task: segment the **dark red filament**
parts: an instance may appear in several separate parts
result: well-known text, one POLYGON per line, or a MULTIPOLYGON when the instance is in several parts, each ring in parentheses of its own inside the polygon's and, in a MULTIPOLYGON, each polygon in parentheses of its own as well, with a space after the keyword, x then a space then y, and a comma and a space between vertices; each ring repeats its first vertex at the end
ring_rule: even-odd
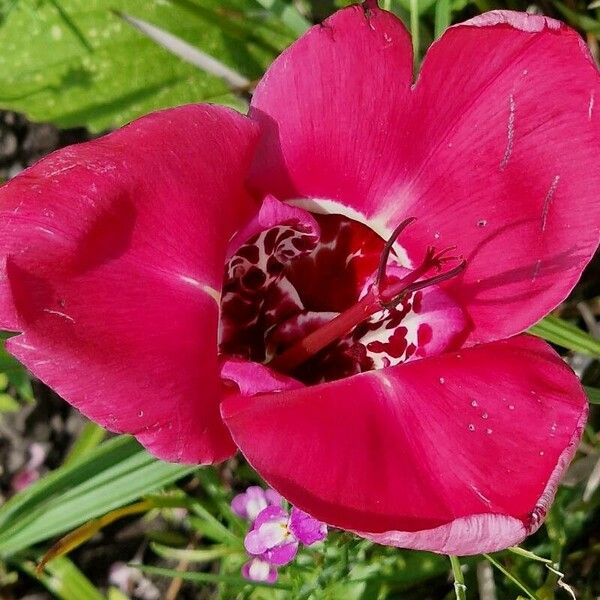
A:
POLYGON ((449 247, 437 252, 432 246, 427 248, 424 259, 419 266, 402 278, 390 282, 387 276, 388 259, 394 243, 401 233, 417 219, 409 218, 398 225, 384 247, 374 283, 363 298, 329 322, 317 329, 273 359, 268 366, 282 373, 290 373, 317 353, 349 332, 374 314, 384 309, 392 309, 410 295, 419 290, 442 282, 457 276, 466 268, 465 259, 446 255, 456 247, 449 247), (456 266, 444 272, 440 272, 444 264, 452 261, 459 261, 456 266), (433 270, 438 271, 435 275, 424 277, 433 270))

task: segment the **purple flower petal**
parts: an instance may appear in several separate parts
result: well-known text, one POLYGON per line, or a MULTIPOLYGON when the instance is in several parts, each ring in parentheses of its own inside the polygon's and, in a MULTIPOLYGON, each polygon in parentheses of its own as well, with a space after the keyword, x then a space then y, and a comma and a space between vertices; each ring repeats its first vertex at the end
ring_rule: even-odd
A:
POLYGON ((297 539, 306 545, 310 545, 324 539, 327 535, 327 526, 323 523, 313 518, 313 517, 301 510, 293 507, 291 512, 291 516, 289 522, 289 529, 297 539))
POLYGON ((259 555, 265 552, 268 548, 262 536, 260 535, 259 530, 252 530, 245 535, 244 544, 245 548, 249 554, 255 555, 259 555))
POLYGON ((231 502, 231 509, 239 516, 253 521, 262 510, 268 506, 269 501, 264 490, 258 486, 250 486, 244 493, 236 495, 231 502))
POLYGON ((279 506, 268 506, 258 514, 254 522, 254 529, 258 529, 260 527, 265 523, 273 521, 282 521, 287 522, 288 517, 288 513, 284 509, 279 506))
POLYGON ((291 562, 297 554, 298 546, 299 545, 297 540, 290 536, 293 541, 291 541, 275 547, 263 553, 261 557, 270 563, 279 566, 285 565, 291 562))
POLYGON ((245 519, 248 518, 247 507, 246 509, 247 502, 247 498, 245 493, 241 493, 234 497, 231 503, 231 507, 234 513, 240 517, 245 519))
POLYGON ((273 565, 259 558, 253 558, 242 566, 242 574, 244 578, 253 581, 258 581, 270 583, 274 583, 278 578, 277 570, 273 565))
POLYGON ((265 497, 269 505, 276 506, 282 506, 283 502, 283 497, 277 492, 271 488, 267 488, 264 493, 265 493, 265 497))
POLYGON ((247 551, 251 554, 258 555, 263 553, 268 550, 283 544, 290 538, 294 539, 289 532, 287 528, 287 519, 280 518, 266 522, 250 531, 245 537, 244 544, 247 551))

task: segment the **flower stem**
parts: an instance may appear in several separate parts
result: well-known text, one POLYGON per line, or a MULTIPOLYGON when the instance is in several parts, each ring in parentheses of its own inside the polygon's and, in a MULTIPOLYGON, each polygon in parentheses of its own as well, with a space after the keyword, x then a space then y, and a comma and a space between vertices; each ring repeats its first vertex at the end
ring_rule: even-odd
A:
POLYGON ((418 0, 410 0, 410 29, 411 31, 415 68, 417 68, 420 62, 419 19, 418 0))
POLYGON ((459 559, 455 556, 449 555, 450 562, 451 564, 454 577, 454 586, 456 598, 458 600, 466 600, 466 587, 459 559))

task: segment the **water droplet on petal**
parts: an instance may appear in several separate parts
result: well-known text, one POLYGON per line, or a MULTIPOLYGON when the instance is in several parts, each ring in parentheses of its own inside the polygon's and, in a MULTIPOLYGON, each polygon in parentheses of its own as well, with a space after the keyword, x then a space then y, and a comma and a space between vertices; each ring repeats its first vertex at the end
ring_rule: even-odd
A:
POLYGON ((142 410, 138 411, 138 417, 140 417, 140 418, 144 416, 144 412, 145 411, 142 410))
POLYGON ((480 227, 485 227, 487 224, 487 220, 483 219, 482 219, 478 221, 477 226, 480 227))
POLYGON ((487 435, 492 434, 493 430, 491 428, 487 428, 486 431, 486 433, 489 434, 487 435))
POLYGON ((477 407, 478 406, 478 402, 476 400, 472 400, 471 402, 471 406, 473 407, 477 407))
POLYGON ((487 419, 489 415, 487 414, 489 413, 485 412, 481 415, 482 419, 487 419))
POLYGON ((469 424, 468 427, 469 431, 475 431, 475 425, 473 424, 469 424))
POLYGON ((508 406, 509 410, 514 410, 515 408, 515 406, 511 404, 508 406))
POLYGON ((445 379, 444 377, 440 377, 439 380, 440 384, 444 384, 445 383, 445 379))
POLYGON ((540 456, 544 456, 544 451, 540 451, 539 454, 540 456))

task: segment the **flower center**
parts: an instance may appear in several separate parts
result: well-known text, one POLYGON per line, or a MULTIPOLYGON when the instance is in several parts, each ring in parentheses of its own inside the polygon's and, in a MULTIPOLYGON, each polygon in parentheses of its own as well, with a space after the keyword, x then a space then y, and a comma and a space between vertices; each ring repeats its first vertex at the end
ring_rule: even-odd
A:
POLYGON ((462 272, 465 263, 447 255, 450 249, 439 252, 429 247, 419 267, 408 269, 397 246, 398 235, 415 220, 408 219, 399 225, 387 242, 365 225, 346 216, 335 214, 312 214, 321 234, 298 222, 283 223, 254 235, 235 252, 226 265, 221 310, 220 352, 225 355, 260 362, 309 384, 333 380, 370 370, 394 365, 453 346, 465 323, 462 310, 436 285, 462 272), (443 270, 445 265, 452 261, 457 264, 443 270))

